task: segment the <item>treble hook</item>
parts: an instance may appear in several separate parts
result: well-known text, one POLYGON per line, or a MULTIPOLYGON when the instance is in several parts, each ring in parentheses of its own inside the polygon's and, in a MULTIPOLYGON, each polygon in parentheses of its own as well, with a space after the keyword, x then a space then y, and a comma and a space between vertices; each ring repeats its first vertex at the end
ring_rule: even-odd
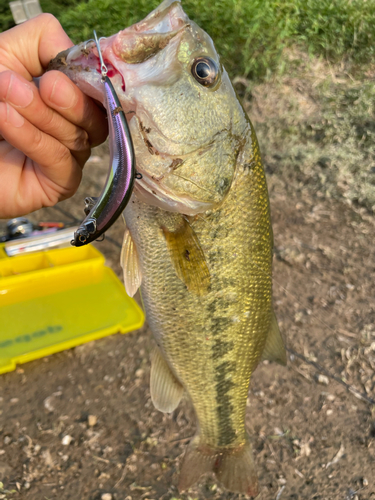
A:
POLYGON ((101 70, 102 80, 104 83, 105 77, 106 77, 108 73, 108 69, 104 63, 100 47, 100 40, 107 38, 105 37, 101 37, 98 41, 97 35, 95 30, 93 30, 96 45, 100 62, 101 66, 101 70))
POLYGON ((87 46, 89 42, 95 42, 95 40, 93 39, 88 39, 90 40, 86 40, 84 43, 84 50, 87 50, 87 46))

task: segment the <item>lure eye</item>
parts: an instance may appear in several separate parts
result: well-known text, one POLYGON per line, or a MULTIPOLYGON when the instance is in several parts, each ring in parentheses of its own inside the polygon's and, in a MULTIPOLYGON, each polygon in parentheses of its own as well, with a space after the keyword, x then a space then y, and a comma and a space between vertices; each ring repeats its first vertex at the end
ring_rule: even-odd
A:
POLYGON ((197 81, 203 86, 208 87, 213 87, 216 83, 218 79, 219 73, 219 69, 217 63, 212 59, 208 57, 200 57, 195 59, 192 65, 191 70, 192 74, 197 81))

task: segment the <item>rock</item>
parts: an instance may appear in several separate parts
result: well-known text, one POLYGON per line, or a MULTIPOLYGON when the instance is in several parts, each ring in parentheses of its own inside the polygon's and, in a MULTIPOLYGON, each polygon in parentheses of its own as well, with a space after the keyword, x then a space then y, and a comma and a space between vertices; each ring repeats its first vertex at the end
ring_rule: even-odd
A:
POLYGON ((55 410, 54 406, 55 398, 60 396, 62 395, 62 391, 58 391, 49 396, 45 399, 43 403, 46 410, 50 413, 54 412, 55 410))
POLYGON ((97 417, 94 415, 89 415, 87 421, 88 419, 88 425, 91 427, 95 426, 97 423, 97 417))
POLYGON ((329 383, 329 378, 326 376, 321 374, 320 373, 317 377, 318 384, 319 383, 323 385, 328 385, 329 383))
POLYGON ((45 399, 43 404, 44 404, 45 409, 50 413, 52 413, 54 410, 54 406, 52 405, 53 397, 54 396, 50 396, 45 399))
POLYGON ((74 438, 73 437, 69 435, 65 435, 62 440, 62 444, 65 446, 66 446, 70 445, 74 438))
POLYGON ((42 452, 42 456, 44 460, 46 466, 50 468, 54 467, 54 463, 50 452, 48 449, 42 452))
POLYGON ((113 498, 112 494, 110 493, 105 493, 101 495, 101 500, 112 500, 113 498))

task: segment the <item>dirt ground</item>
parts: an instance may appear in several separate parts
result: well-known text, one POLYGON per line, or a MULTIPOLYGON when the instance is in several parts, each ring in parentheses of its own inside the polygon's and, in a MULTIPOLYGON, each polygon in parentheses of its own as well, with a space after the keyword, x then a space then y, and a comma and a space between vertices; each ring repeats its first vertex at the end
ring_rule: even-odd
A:
MULTIPOLYGON (((290 349, 288 367, 263 362, 254 373, 248 399, 247 426, 253 446, 260 484, 260 500, 322 499, 361 500, 375 499, 375 407, 357 393, 375 399, 375 270, 374 219, 366 210, 327 198, 305 186, 303 182, 293 184, 281 179, 267 167, 275 238, 274 283, 275 310, 290 349), (352 386, 351 390, 333 379, 331 375, 352 386)), ((194 434, 195 426, 193 410, 185 400, 172 415, 165 415, 153 409, 149 391, 149 355, 154 343, 147 323, 141 330, 125 335, 116 335, 21 366, 16 371, 0 376, 0 480, 3 484, 0 499, 49 500, 158 500, 238 499, 243 497, 226 492, 211 478, 203 478, 197 486, 186 494, 179 495, 176 487, 180 462, 187 443, 194 434)), ((53 207, 31 215, 32 220, 60 220, 71 222, 68 213, 82 220, 84 196, 98 194, 107 169, 107 159, 100 148, 85 168, 84 180, 75 198, 59 204, 65 215, 53 207)), ((119 257, 124 224, 118 222, 109 232, 110 239, 95 245, 105 254, 108 264, 121 276, 119 257)))

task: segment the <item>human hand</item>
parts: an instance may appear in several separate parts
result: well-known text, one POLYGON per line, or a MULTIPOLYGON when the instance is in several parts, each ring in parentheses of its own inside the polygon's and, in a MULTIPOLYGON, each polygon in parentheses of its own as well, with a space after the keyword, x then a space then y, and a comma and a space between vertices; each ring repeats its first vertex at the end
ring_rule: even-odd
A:
POLYGON ((49 14, 43 14, 31 20, 0 34, 0 218, 9 218, 23 215, 43 207, 50 206, 73 195, 77 189, 81 179, 83 165, 90 155, 90 148, 104 141, 107 134, 107 124, 104 113, 90 98, 85 95, 64 75, 56 70, 43 74, 49 62, 59 52, 71 46, 71 42, 56 18, 49 14), (38 88, 31 78, 41 76, 38 88))

